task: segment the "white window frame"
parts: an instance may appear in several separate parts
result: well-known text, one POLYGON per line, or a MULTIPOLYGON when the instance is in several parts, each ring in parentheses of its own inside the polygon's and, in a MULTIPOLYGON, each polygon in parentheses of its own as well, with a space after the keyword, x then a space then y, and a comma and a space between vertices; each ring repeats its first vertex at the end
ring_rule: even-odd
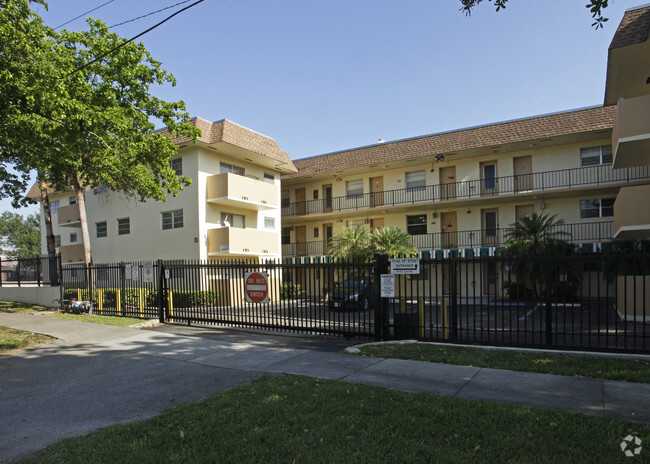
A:
POLYGON ((406 226, 407 232, 411 235, 424 235, 428 233, 427 224, 427 214, 416 214, 412 215, 406 215, 406 226), (415 234, 411 231, 411 227, 421 227, 424 226, 424 232, 415 234), (418 217, 421 222, 414 222, 410 224, 409 221, 414 219, 418 217), (425 219, 422 222, 421 219, 425 219))
POLYGON ((588 219, 609 217, 613 217, 614 213, 614 204, 615 198, 598 198, 596 199, 586 199, 580 200, 580 215, 581 219, 588 219), (597 211, 597 215, 584 215, 588 211, 597 211), (608 204, 607 206, 603 206, 603 202, 607 202, 608 204), (604 215, 604 210, 608 214, 604 215), (611 202, 611 207, 609 204, 611 202))
POLYGON ((56 235, 54 236, 55 240, 55 247, 57 248, 61 247, 61 235, 56 235))
POLYGON ((613 156, 612 145, 603 145, 599 146, 582 148, 580 150, 581 167, 595 166, 600 165, 609 165, 613 163, 613 156), (592 161, 586 161, 588 160, 594 160, 592 161))
POLYGON ((273 217, 264 217, 264 225, 265 229, 268 229, 275 230, 275 218, 273 217))
POLYGON ((426 187, 426 170, 421 170, 419 171, 413 171, 405 173, 405 184, 408 192, 412 192, 424 190, 426 187))
POLYGON ((230 173, 238 175, 245 176, 245 168, 243 167, 230 164, 231 163, 220 162, 220 174, 229 173, 230 173))
POLYGON ((69 238, 70 236, 70 243, 77 243, 78 239, 78 235, 75 231, 74 233, 70 233, 69 238))
POLYGON ((273 173, 265 172, 264 171, 264 176, 263 180, 268 183, 275 184, 275 176, 273 173))
POLYGON ((182 228, 184 224, 184 220, 183 209, 164 212, 161 213, 161 224, 162 230, 171 230, 175 229, 182 228))
POLYGON ((102 238, 107 237, 108 228, 107 221, 99 221, 95 223, 96 227, 96 237, 98 238, 102 238), (103 235, 100 235, 100 228, 103 228, 103 235))
POLYGON ((363 179, 355 179, 346 181, 346 198, 351 199, 357 198, 363 195, 364 191, 363 190, 363 179))
POLYGON ((230 225, 229 227, 245 229, 245 216, 240 214, 236 214, 229 212, 221 212, 221 223, 225 228, 226 217, 227 221, 230 225))
POLYGON ((78 203, 77 202, 76 196, 70 196, 69 199, 69 205, 73 205, 78 203))
POLYGON ((115 221, 117 221, 117 235, 129 235, 130 233, 130 218, 128 217, 126 218, 119 218, 115 221))
POLYGON ((182 157, 178 157, 170 160, 170 166, 172 170, 174 170, 177 176, 182 176, 183 174, 183 166, 182 157))
POLYGON ((60 200, 50 201, 50 213, 53 214, 57 214, 60 206, 60 200))

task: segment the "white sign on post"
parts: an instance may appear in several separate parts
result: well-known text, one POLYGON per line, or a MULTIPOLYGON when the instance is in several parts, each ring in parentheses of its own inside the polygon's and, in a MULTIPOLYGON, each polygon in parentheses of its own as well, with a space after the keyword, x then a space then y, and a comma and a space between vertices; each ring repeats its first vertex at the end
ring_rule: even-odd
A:
POLYGON ((143 282, 148 283, 153 283, 154 280, 153 263, 145 263, 143 267, 143 282))
POLYGON ((395 282, 393 274, 381 274, 381 298, 395 298, 395 282))
POLYGON ((420 258, 395 258, 390 260, 391 274, 420 274, 420 258))
POLYGON ((125 264, 124 271, 125 269, 125 280, 131 280, 132 270, 132 265, 130 264, 125 264))
POLYGON ((139 281, 140 273, 140 269, 139 265, 133 265, 132 270, 132 280, 135 281, 139 281))

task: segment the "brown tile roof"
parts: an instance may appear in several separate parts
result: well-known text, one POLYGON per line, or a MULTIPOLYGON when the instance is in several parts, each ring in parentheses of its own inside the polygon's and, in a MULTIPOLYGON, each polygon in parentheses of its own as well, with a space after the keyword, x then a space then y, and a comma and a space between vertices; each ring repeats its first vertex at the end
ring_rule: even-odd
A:
POLYGON ((307 175, 369 165, 409 159, 418 157, 449 153, 499 145, 607 129, 613 128, 616 109, 616 105, 590 108, 524 119, 419 137, 373 145, 293 161, 299 172, 282 175, 282 179, 289 179, 307 175))
POLYGON ((613 49, 632 45, 643 42, 647 40, 650 27, 650 5, 639 8, 626 11, 622 20, 611 42, 609 49, 613 49))
MULTIPOLYGON (((200 128, 202 133, 198 140, 208 144, 223 142, 231 144, 262 155, 273 160, 278 161, 282 168, 296 172, 296 168, 286 152, 280 149, 275 140, 227 120, 223 120, 212 123, 200 118, 194 118, 190 121, 194 126, 200 128)), ((184 143, 190 141, 189 137, 181 136, 179 137, 173 137, 174 142, 178 144, 184 143)), ((156 132, 166 136, 171 136, 165 127, 156 132)))

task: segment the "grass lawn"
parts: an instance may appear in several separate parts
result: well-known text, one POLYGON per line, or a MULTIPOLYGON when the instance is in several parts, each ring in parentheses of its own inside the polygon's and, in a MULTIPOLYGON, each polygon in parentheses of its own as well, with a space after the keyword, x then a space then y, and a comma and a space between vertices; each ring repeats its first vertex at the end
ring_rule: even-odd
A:
POLYGON ((556 354, 523 352, 428 344, 387 344, 362 347, 361 354, 367 356, 402 359, 491 368, 530 372, 586 377, 634 382, 650 383, 650 360, 639 360, 556 354))
POLYGON ((62 319, 71 320, 115 326, 125 327, 145 321, 144 319, 125 317, 109 316, 80 314, 60 313, 56 313, 49 316, 50 317, 62 319))
POLYGON ((0 352, 15 349, 22 348, 37 344, 46 343, 55 339, 46 335, 4 327, 0 326, 0 352))
POLYGON ((0 311, 15 313, 28 313, 42 311, 51 311, 53 309, 42 306, 28 304, 24 303, 4 301, 0 301, 0 311))
POLYGON ((248 385, 214 395, 199 403, 185 403, 144 422, 109 427, 83 437, 67 439, 22 462, 27 463, 151 463, 168 462, 291 463, 295 462, 352 463, 458 463, 477 462, 494 463, 581 462, 600 463, 635 462, 625 457, 620 447, 622 439, 631 433, 650 444, 650 426, 626 423, 615 419, 583 416, 578 414, 533 409, 426 394, 405 393, 371 386, 293 376, 279 377, 266 376, 248 385))

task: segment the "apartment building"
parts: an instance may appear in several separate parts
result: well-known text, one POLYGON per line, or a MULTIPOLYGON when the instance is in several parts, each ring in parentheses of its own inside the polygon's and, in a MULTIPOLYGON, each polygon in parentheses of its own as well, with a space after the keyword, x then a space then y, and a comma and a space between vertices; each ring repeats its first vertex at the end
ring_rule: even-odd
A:
POLYGON ((576 245, 587 251, 598 251, 614 238, 637 238, 649 236, 650 227, 650 66, 650 5, 627 11, 610 46, 605 102, 603 106, 575 110, 371 145, 294 161, 298 172, 284 174, 282 178, 282 255, 296 261, 327 255, 329 237, 347 227, 362 225, 372 227, 395 226, 410 233, 422 256, 492 254, 507 239, 507 230, 520 217, 534 212, 555 214, 565 222, 561 228, 576 245))
MULTIPOLYGON (((87 191, 85 197, 93 261, 98 263, 160 259, 171 260, 208 259, 276 259, 280 257, 280 175, 297 171, 286 153, 280 149, 274 140, 230 121, 223 120, 212 123, 196 117, 192 122, 203 131, 196 145, 183 136, 174 140, 179 146, 178 154, 170 161, 177 174, 191 178, 192 184, 175 197, 169 196, 166 202, 147 201, 141 202, 102 188, 87 191)), ((54 232, 63 264, 83 263, 83 249, 78 209, 74 193, 70 192, 49 192, 54 232)), ((42 223, 42 252, 46 253, 45 227, 42 223)), ((38 187, 34 186, 28 196, 40 199, 38 187)))

